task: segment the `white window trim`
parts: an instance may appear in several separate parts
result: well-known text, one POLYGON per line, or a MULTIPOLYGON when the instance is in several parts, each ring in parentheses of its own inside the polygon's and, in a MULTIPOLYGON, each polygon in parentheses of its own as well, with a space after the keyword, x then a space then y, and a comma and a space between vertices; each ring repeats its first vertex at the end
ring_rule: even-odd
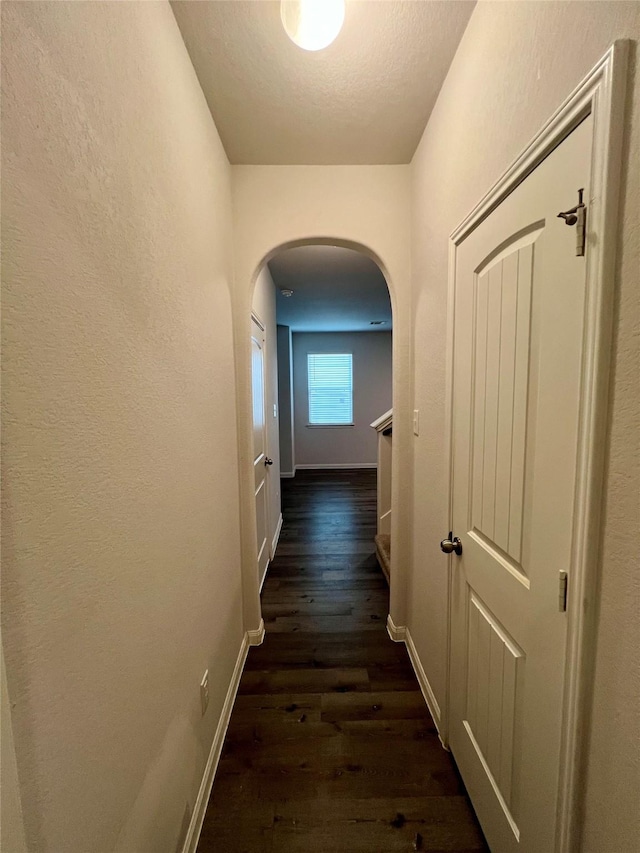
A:
POLYGON ((307 423, 306 426, 307 428, 318 429, 328 429, 355 428, 355 422, 350 422, 348 423, 331 423, 323 424, 307 423))
POLYGON ((349 356, 351 360, 351 408, 352 420, 349 422, 327 423, 313 423, 309 420, 306 424, 307 428, 316 429, 340 429, 344 428, 349 429, 355 426, 353 419, 354 389, 353 374, 353 352, 341 352, 326 351, 322 352, 306 352, 307 372, 306 382, 307 398, 307 415, 310 416, 309 374, 308 370, 309 360, 309 356, 349 356))

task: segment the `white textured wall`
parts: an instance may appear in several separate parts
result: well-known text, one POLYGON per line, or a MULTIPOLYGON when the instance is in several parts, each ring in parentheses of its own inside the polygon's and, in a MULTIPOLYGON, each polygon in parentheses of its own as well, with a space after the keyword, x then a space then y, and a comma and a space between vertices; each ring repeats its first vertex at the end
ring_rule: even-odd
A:
POLYGON ((265 365, 266 453, 273 461, 273 465, 267 468, 268 492, 268 542, 271 547, 277 529, 281 512, 280 481, 280 445, 278 395, 278 360, 275 285, 266 264, 259 273, 254 290, 252 308, 265 327, 265 365))
MULTIPOLYGON (((474 11, 412 164, 413 206, 413 270, 415 326, 415 406, 421 410, 421 435, 415 441, 413 540, 414 558, 408 624, 432 686, 441 704, 445 692, 446 592, 439 542, 447 528, 447 508, 445 503, 446 461, 444 452, 445 344, 448 236, 615 39, 640 37, 640 5, 636 3, 480 2, 474 11)), ((638 570, 638 373, 637 350, 638 321, 640 120, 638 84, 632 80, 628 101, 618 285, 618 313, 612 400, 611 437, 593 720, 584 830, 584 853, 632 853, 640 848, 638 797, 638 698, 640 694, 638 604, 640 577, 638 570)), ((636 45, 632 67, 637 67, 636 45)))
POLYGON ((293 333, 293 348, 295 453, 295 465, 341 465, 377 463, 377 434, 369 424, 392 407, 392 332, 357 332, 353 333, 293 333), (307 354, 322 353, 352 353, 353 385, 353 427, 308 427, 307 354))
POLYGON ((0 850, 16 853, 27 853, 26 840, 24 834, 24 823, 19 782, 11 716, 11 704, 9 699, 3 650, 0 636, 0 653, 1 657, 0 668, 0 782, 0 850))
MULTIPOLYGON (((250 307, 253 283, 263 262, 270 259, 281 248, 293 245, 325 243, 361 249, 379 263, 388 281, 394 317, 393 354, 394 441, 393 476, 394 501, 401 511, 393 519, 394 564, 397 568, 391 587, 391 613, 396 624, 405 625, 404 571, 408 565, 411 467, 410 449, 411 421, 411 374, 410 207, 410 166, 232 166, 235 273, 234 306, 237 340, 243 341, 250 307)), ((242 468, 241 491, 242 513, 247 522, 243 535, 246 625, 257 628, 259 621, 259 601, 255 579, 255 528, 250 522, 254 501, 251 462, 251 420, 250 351, 248 344, 238 348, 239 450, 242 468)))
POLYGON ((229 283, 231 202, 229 167, 173 17, 167 3, 2 3, 3 324, 3 640, 28 849, 54 853, 175 851, 194 800, 242 638, 236 431, 229 283), (210 669, 210 706, 201 719, 198 683, 206 667, 210 669))

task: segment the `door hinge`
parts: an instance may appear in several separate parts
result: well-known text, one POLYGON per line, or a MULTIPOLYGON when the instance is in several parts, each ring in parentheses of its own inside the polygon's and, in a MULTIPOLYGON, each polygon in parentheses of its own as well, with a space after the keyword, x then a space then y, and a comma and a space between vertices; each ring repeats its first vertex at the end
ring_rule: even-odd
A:
POLYGON ((567 608, 568 578, 566 571, 561 570, 559 573, 559 589, 558 606, 559 612, 566 612, 567 608))
POLYGON ((583 197, 584 189, 579 189, 578 192, 579 197, 578 204, 572 208, 558 214, 558 218, 562 218, 567 225, 571 226, 576 225, 576 256, 585 256, 586 226, 586 207, 583 201, 583 197))

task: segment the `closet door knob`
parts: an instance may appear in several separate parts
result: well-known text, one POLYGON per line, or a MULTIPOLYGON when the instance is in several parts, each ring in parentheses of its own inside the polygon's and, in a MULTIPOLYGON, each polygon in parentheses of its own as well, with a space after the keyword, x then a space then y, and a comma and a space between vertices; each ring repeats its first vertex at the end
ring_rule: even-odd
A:
POLYGON ((459 556, 462 554, 462 545, 461 541, 458 537, 454 537, 452 532, 449 532, 448 538, 444 539, 440 542, 440 547, 443 552, 447 554, 454 553, 459 556))

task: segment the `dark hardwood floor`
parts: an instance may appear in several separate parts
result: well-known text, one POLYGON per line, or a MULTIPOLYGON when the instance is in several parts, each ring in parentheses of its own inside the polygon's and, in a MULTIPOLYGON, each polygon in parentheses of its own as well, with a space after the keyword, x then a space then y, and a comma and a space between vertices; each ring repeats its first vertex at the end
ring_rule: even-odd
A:
POLYGON ((451 756, 441 746, 403 645, 394 643, 387 636, 388 588, 374 556, 376 509, 375 471, 298 472, 294 480, 282 481, 284 524, 276 558, 270 566, 261 601, 267 634, 263 646, 250 649, 201 834, 198 853, 391 853, 395 851, 483 851, 487 849, 451 756))

